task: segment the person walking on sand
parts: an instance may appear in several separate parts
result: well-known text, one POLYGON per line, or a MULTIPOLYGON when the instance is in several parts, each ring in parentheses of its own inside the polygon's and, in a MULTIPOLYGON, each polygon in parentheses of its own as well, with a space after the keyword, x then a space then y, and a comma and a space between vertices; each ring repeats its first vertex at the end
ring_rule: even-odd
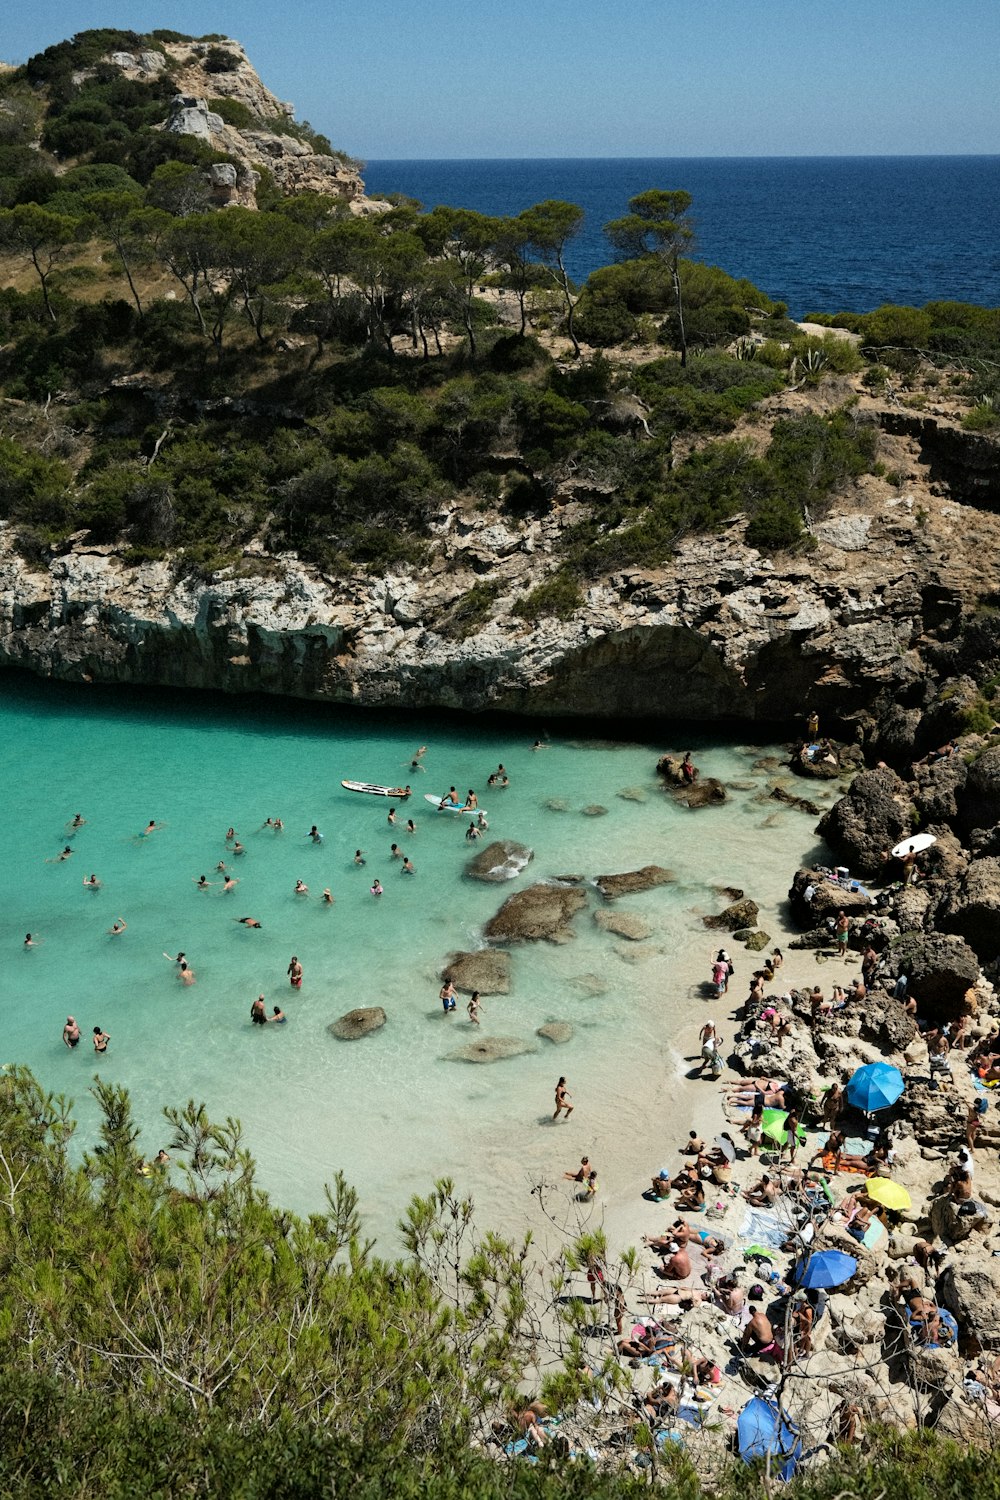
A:
POLYGON ((296 990, 301 989, 303 977, 303 967, 297 957, 293 955, 286 971, 289 978, 291 987, 296 990))
POLYGON ((78 1046, 81 1039, 81 1035, 79 1026, 74 1017, 68 1016, 62 1032, 62 1039, 66 1047, 71 1050, 78 1046))
POLYGON ((588 1176, 592 1169, 589 1157, 585 1155, 581 1158, 580 1167, 574 1170, 565 1171, 563 1175, 564 1179, 582 1184, 587 1180, 588 1176))
POLYGON ((699 1041, 701 1049, 701 1062, 699 1072, 703 1073, 707 1064, 713 1064, 718 1054, 719 1043, 720 1039, 713 1020, 707 1020, 699 1032, 699 1041))
POLYGON ((555 1103, 556 1107, 553 1116, 553 1121, 558 1120, 560 1113, 564 1111, 567 1121, 575 1106, 569 1102, 571 1097, 567 1090, 565 1076, 558 1079, 555 1089, 555 1103))
POLYGON ((471 1023, 477 1026, 480 1024, 479 1017, 482 1009, 480 999, 479 991, 473 991, 468 1002, 467 1007, 469 1018, 471 1023))

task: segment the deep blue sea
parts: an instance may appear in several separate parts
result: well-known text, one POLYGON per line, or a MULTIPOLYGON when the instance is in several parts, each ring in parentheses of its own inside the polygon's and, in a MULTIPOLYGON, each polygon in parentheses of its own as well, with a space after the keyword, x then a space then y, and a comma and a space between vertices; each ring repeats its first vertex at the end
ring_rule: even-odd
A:
POLYGON ((430 207, 444 203, 495 215, 512 214, 550 197, 575 202, 586 210, 585 226, 568 262, 578 280, 613 257, 601 227, 626 212, 629 197, 648 188, 685 189, 693 194, 698 258, 753 281, 799 318, 811 311, 870 310, 884 302, 920 305, 931 299, 955 299, 991 306, 1000 305, 1000 156, 954 157, 849 157, 618 159, 429 160, 370 161, 364 175, 371 195, 401 190, 430 207))

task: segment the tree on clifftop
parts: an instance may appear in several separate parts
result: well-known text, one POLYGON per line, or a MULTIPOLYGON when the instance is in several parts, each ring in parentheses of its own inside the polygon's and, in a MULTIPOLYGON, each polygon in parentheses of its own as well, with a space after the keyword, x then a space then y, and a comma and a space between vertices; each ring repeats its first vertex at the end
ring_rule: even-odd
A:
POLYGON ((629 214, 605 225, 605 232, 621 257, 657 256, 669 269, 673 286, 678 322, 681 365, 687 364, 687 344, 684 324, 682 294, 678 267, 681 254, 689 250, 694 244, 694 229, 689 217, 692 196, 687 191, 651 189, 629 199, 629 214))
POLYGON ((51 303, 49 281, 57 265, 73 246, 87 237, 88 226, 82 221, 62 214, 54 213, 32 202, 0 211, 0 248, 29 259, 39 279, 46 314, 51 322, 56 322, 56 313, 51 303))
POLYGON ((577 299, 565 265, 565 255, 568 244, 581 230, 585 216, 583 208, 563 200, 546 200, 519 214, 519 221, 527 227, 533 247, 562 292, 566 306, 566 327, 576 355, 580 355, 580 346, 574 328, 574 313, 577 299))

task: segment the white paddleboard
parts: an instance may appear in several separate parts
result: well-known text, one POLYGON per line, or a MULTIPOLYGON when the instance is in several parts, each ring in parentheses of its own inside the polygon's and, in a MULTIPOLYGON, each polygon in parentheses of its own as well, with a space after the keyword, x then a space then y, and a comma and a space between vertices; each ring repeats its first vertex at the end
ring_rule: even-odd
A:
POLYGON ((937 841, 936 837, 928 833, 917 833, 902 841, 892 848, 891 853, 895 858, 902 858, 911 852, 919 853, 933 846, 937 841))
POLYGON ((351 791, 400 800, 404 800, 411 794, 403 788, 396 787, 392 788, 379 785, 350 780, 342 780, 341 785, 346 789, 351 791))

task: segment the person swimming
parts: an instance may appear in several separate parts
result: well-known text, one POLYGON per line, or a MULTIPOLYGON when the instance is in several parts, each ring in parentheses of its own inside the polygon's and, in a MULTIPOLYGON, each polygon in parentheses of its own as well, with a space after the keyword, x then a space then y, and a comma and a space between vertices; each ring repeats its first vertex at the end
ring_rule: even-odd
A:
POLYGON ((113 923, 112 928, 108 930, 108 935, 117 936, 126 930, 127 924, 124 919, 120 918, 113 923))
POLYGON ((416 826, 414 821, 412 818, 407 820, 406 831, 411 834, 416 832, 416 826))
POLYGON ((95 1052, 102 1054, 106 1052, 110 1038, 110 1034, 104 1032, 99 1025, 95 1025, 93 1029, 93 1043, 95 1052))
POLYGON ((370 888, 371 894, 376 897, 382 897, 384 890, 379 879, 375 878, 370 888))
POLYGON ((198 889, 205 890, 210 889, 213 883, 207 881, 207 877, 203 874, 197 878, 192 878, 198 889))
POLYGON ((95 890, 100 888, 102 883, 93 872, 89 877, 85 877, 82 882, 85 887, 89 889, 95 890))
POLYGON ((250 928, 260 929, 262 925, 260 921, 255 918, 249 916, 245 916, 238 919, 233 919, 239 924, 244 925, 250 928))
POLYGON ((273 1023, 283 1024, 287 1022, 287 1017, 281 1008, 277 1004, 273 1008, 273 1014, 267 1020, 273 1023))
POLYGON ((195 983, 195 976, 194 972, 184 960, 180 960, 178 968, 178 976, 186 987, 195 983))
POLYGON ((334 904, 334 898, 329 887, 323 889, 321 900, 323 904, 328 905, 334 904))
POLYGON ((222 892, 231 892, 240 883, 238 878, 226 873, 222 886, 222 892))
POLYGON ((309 837, 314 844, 319 844, 323 842, 323 835, 318 829, 317 825, 313 824, 311 827, 307 836, 309 837))
POLYGON ((411 875, 415 874, 415 869, 409 857, 404 856, 401 869, 401 873, 411 875))
POLYGON ((81 1038, 79 1026, 74 1017, 68 1016, 62 1032, 62 1039, 67 1048, 72 1049, 79 1045, 81 1038))
POLYGON ((153 832, 163 829, 166 825, 163 823, 159 823, 154 820, 150 820, 145 829, 136 836, 141 839, 148 837, 153 832))
POLYGON ((301 879, 297 879, 294 888, 294 894, 299 895, 308 895, 309 891, 308 887, 301 879))

